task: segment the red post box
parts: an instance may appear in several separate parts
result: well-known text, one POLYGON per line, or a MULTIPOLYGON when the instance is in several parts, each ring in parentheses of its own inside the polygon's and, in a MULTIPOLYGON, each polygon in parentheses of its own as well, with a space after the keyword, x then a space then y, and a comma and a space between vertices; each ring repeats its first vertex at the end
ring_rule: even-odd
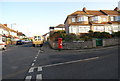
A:
POLYGON ((62 47, 62 38, 58 38, 58 48, 61 49, 62 47))

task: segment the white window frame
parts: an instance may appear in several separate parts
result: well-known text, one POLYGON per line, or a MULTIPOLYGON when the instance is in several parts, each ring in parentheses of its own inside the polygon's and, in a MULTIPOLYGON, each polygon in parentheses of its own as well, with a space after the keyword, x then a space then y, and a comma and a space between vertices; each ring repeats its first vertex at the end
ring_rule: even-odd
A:
POLYGON ((90 31, 90 26, 79 26, 79 33, 88 33, 89 29, 90 31))
POLYGON ((88 17, 86 16, 80 16, 82 17, 78 17, 78 22, 87 21, 88 21, 88 17))
POLYGON ((101 32, 105 31, 105 30, 104 26, 94 26, 94 31, 98 31, 101 32))
POLYGON ((76 18, 74 17, 70 19, 73 21, 71 22, 76 22, 76 18))
POLYGON ((99 16, 94 16, 92 20, 93 21, 97 21, 101 20, 101 17, 99 16))
POLYGON ((120 16, 115 16, 115 21, 120 21, 120 16))
POLYGON ((114 21, 114 17, 112 15, 110 18, 110 21, 114 21))
POLYGON ((108 20, 105 18, 103 18, 103 22, 106 22, 108 20))

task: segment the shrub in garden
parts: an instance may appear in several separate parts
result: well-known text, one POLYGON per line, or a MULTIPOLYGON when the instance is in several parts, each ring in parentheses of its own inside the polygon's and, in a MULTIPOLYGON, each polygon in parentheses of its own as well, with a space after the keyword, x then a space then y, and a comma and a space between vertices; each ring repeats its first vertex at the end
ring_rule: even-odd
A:
POLYGON ((120 37, 120 31, 116 32, 113 32, 112 36, 115 37, 120 37))
POLYGON ((65 37, 65 41, 68 41, 69 42, 77 39, 77 36, 75 34, 71 33, 72 34, 67 34, 65 37))
POLYGON ((59 30, 61 31, 57 31, 52 34, 50 38, 51 39, 55 41, 58 41, 58 38, 63 38, 63 41, 66 35, 65 31, 63 30, 59 30))

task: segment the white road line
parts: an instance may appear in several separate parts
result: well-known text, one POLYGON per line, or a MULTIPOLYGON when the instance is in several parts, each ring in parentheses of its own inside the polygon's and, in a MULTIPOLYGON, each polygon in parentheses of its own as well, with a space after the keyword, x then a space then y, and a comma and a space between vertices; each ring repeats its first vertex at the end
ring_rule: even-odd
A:
POLYGON ((42 71, 42 67, 38 67, 38 71, 42 71))
POLYGON ((25 81, 31 81, 32 76, 26 76, 25 81))
POLYGON ((33 72, 34 71, 34 67, 31 67, 29 70, 29 72, 33 72))
POLYGON ((36 61, 35 59, 34 62, 36 61))
POLYGON ((42 80, 42 74, 37 74, 36 79, 36 81, 42 80))
POLYGON ((36 56, 35 59, 37 58, 36 56))
POLYGON ((40 51, 40 49, 38 52, 39 55, 40 51))
POLYGON ((41 66, 42 67, 48 67, 60 65, 67 64, 69 64, 78 62, 82 62, 92 60, 98 59, 100 57, 92 57, 94 58, 90 58, 81 60, 72 61, 61 63, 54 64, 41 66))
POLYGON ((31 66, 34 66, 34 64, 33 62, 31 66))

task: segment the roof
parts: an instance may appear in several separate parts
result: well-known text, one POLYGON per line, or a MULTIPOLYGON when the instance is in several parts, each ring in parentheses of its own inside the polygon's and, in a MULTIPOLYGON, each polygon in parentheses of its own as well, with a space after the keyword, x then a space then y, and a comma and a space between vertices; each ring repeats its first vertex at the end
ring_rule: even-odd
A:
POLYGON ((0 27, 8 31, 11 29, 2 24, 0 24, 0 27))
POLYGON ((19 33, 18 32, 12 29, 9 30, 13 32, 15 33, 19 33))
POLYGON ((105 24, 112 24, 109 22, 103 22, 101 23, 89 23, 92 24, 97 24, 95 25, 100 24, 102 24, 100 25, 105 24))
POLYGON ((108 23, 115 24, 120 24, 120 22, 118 21, 111 21, 108 23))
POLYGON ((81 15, 88 15, 84 12, 82 11, 77 11, 69 15, 67 16, 70 16, 81 15))
POLYGON ((88 11, 88 15, 106 15, 101 12, 102 11, 95 10, 86 10, 87 13, 88 11))
POLYGON ((17 31, 16 31, 12 29, 11 29, 5 25, 1 24, 0 23, 0 27, 1 27, 6 30, 9 31, 11 31, 17 33, 17 31))
POLYGON ((75 22, 76 23, 72 23, 69 25, 82 25, 86 26, 87 25, 91 25, 89 24, 83 24, 75 22))
POLYGON ((82 8, 84 9, 81 11, 77 11, 67 16, 67 17, 64 23, 66 22, 69 16, 73 16, 82 15, 95 15, 93 16, 99 15, 97 16, 104 15, 120 15, 120 12, 115 9, 113 10, 86 10, 86 8, 82 8))
POLYGON ((59 28, 64 28, 65 27, 64 24, 59 24, 59 25, 55 27, 56 29, 56 27, 59 28))
POLYGON ((119 11, 109 10, 99 10, 102 12, 107 15, 120 15, 120 13, 117 12, 119 11))

